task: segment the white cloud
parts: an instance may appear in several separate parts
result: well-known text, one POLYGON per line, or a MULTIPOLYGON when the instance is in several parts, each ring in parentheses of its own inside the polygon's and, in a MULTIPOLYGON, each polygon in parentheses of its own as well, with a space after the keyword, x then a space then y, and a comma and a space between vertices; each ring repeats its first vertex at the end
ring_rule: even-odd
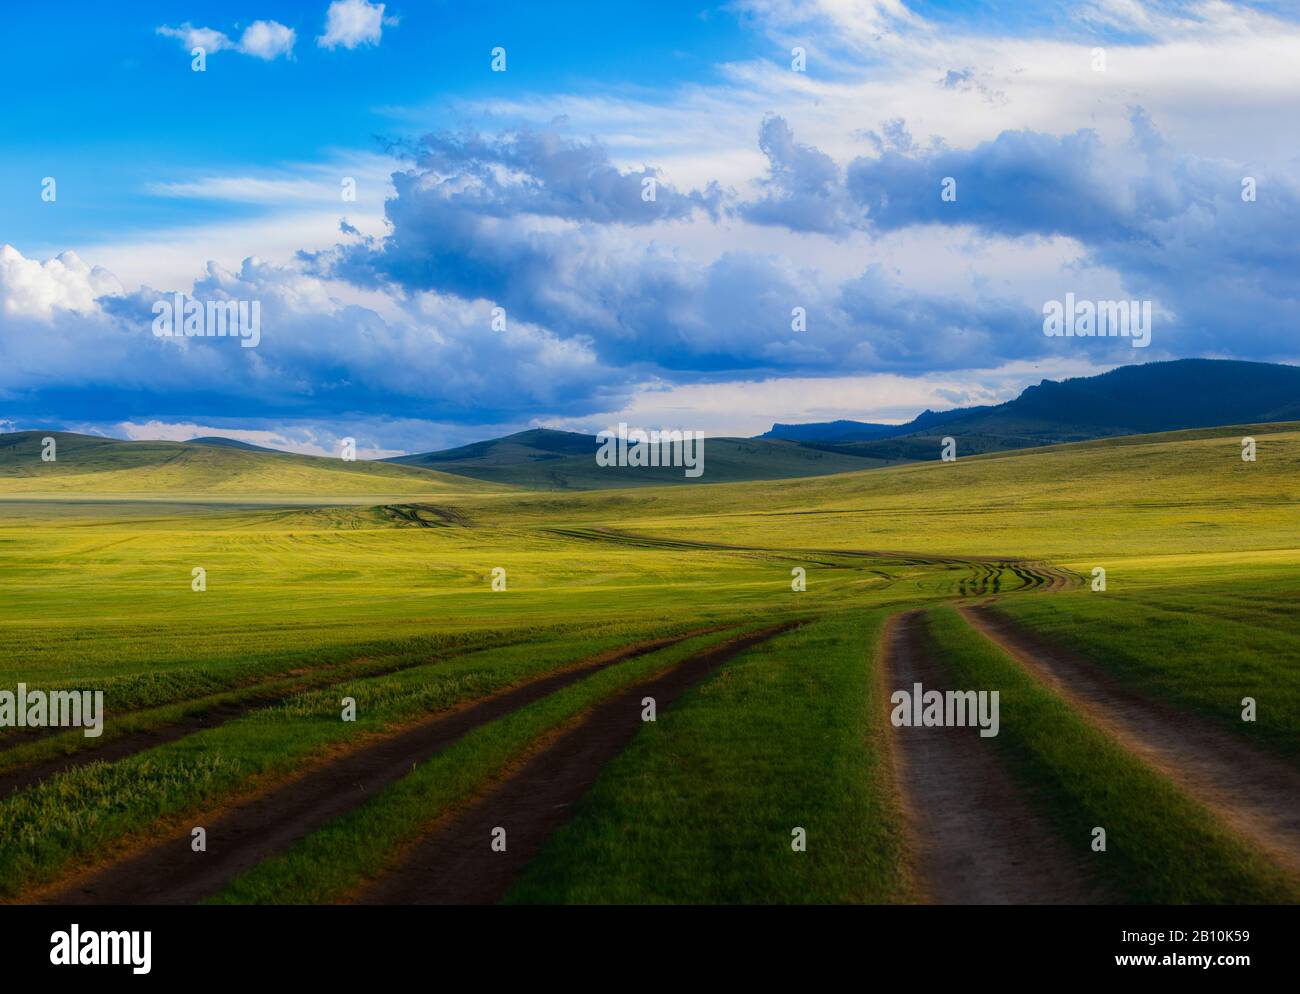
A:
MULTIPOLYGON (((356 436, 347 434, 348 427, 331 429, 318 425, 286 425, 268 429, 234 429, 194 422, 174 422, 152 420, 147 422, 124 421, 109 427, 111 434, 133 440, 157 440, 182 442, 201 437, 220 437, 298 454, 327 457, 339 455, 341 439, 356 436)), ((403 450, 357 447, 357 456, 362 459, 381 459, 403 454, 403 450)))
POLYGON ((402 160, 390 155, 352 149, 330 150, 327 160, 316 162, 294 162, 232 174, 204 175, 147 184, 148 192, 158 196, 235 202, 271 206, 316 202, 336 207, 338 212, 376 211, 382 214, 383 201, 393 193, 391 174, 404 167, 402 160), (353 199, 344 201, 345 190, 353 199))
POLYGON ((370 3, 365 0, 334 0, 328 8, 325 34, 317 38, 317 45, 324 48, 333 49, 341 46, 348 49, 354 49, 361 45, 376 45, 380 43, 384 25, 396 25, 397 18, 384 18, 385 3, 370 3))
POLYGON ((314 210, 277 212, 268 217, 133 233, 129 240, 94 246, 95 256, 127 285, 148 285, 156 287, 185 287, 210 259, 237 268, 243 259, 253 254, 272 259, 291 259, 298 250, 320 250, 335 245, 342 239, 339 224, 342 216, 367 235, 383 234, 382 211, 356 211, 357 204, 347 204, 348 211, 324 208, 314 210))
MULTIPOLYGON (((385 233, 384 202, 394 192, 390 176, 401 164, 391 156, 354 150, 331 150, 326 162, 293 163, 224 175, 199 175, 148 184, 148 193, 162 197, 248 204, 260 208, 250 217, 228 217, 200 224, 133 231, 93 246, 94 257, 129 286, 185 287, 210 259, 235 268, 250 254, 272 259, 290 259, 299 251, 321 251, 347 240, 339 228, 343 218, 364 236, 381 236, 385 233), (356 201, 342 201, 343 179, 354 178, 356 201)), ((53 254, 62 246, 31 244, 22 246, 26 253, 53 254)))
MULTIPOLYGON (((1278 127, 1278 121, 1300 117, 1300 24, 1219 0, 1186 5, 1184 17, 1156 16, 1161 8, 1128 0, 1095 7, 1113 17, 1125 7, 1146 16, 1150 35, 1134 42, 1107 44, 1107 71, 1092 72, 1092 49, 1097 43, 1086 22, 1056 34, 1012 35, 970 31, 902 15, 899 3, 841 1, 808 4, 776 0, 743 4, 774 42, 767 58, 722 65, 720 83, 685 86, 673 91, 605 87, 597 96, 585 93, 526 93, 457 102, 458 116, 508 124, 565 117, 573 134, 597 134, 621 168, 653 162, 681 189, 715 180, 744 192, 767 167, 754 137, 765 113, 784 116, 797 136, 844 164, 871 151, 860 133, 901 117, 919 143, 940 135, 953 147, 970 147, 1012 129, 1054 133, 1094 127, 1107 144, 1122 145, 1129 139, 1131 106, 1140 102, 1171 143, 1192 154, 1217 158, 1227 149, 1242 162, 1297 155, 1294 129, 1278 127), (947 72, 971 69, 983 87, 964 91, 943 86, 947 72), (808 72, 791 72, 789 50, 796 43, 808 47, 808 72), (861 10, 870 14, 856 28, 861 10)), ((413 112, 424 121, 440 109, 432 103, 413 112)))
POLYGON ((85 314, 97 311, 96 298, 108 294, 122 294, 123 287, 113 274, 100 267, 89 268, 73 251, 65 252, 54 258, 43 262, 26 258, 11 245, 0 246, 0 312, 7 317, 31 317, 48 321, 59 311, 70 311, 85 314))
POLYGON ((295 31, 275 21, 255 21, 244 31, 239 48, 242 53, 266 60, 272 60, 281 55, 291 56, 295 41, 295 31))
POLYGON ((201 48, 208 54, 237 47, 228 36, 222 32, 209 28, 195 28, 188 21, 176 28, 165 26, 157 27, 157 33, 164 36, 180 39, 186 49, 201 48))
POLYGON ((226 50, 234 50, 250 56, 269 61, 283 55, 291 59, 296 37, 294 29, 272 20, 258 20, 249 25, 244 31, 239 41, 235 42, 223 32, 210 28, 197 28, 186 22, 178 27, 162 26, 156 29, 159 35, 180 39, 186 49, 201 48, 208 54, 226 50))
MULTIPOLYGON (((404 410, 415 420, 468 410, 497 411, 500 422, 519 423, 522 411, 577 409, 589 397, 615 398, 623 381, 617 370, 601 365, 586 340, 562 337, 521 319, 511 320, 507 331, 492 331, 491 303, 423 293, 412 299, 388 297, 382 310, 351 301, 356 289, 248 257, 235 271, 210 262, 203 277, 193 282, 193 296, 201 300, 250 300, 260 302, 263 332, 257 349, 225 348, 226 340, 156 337, 152 332, 151 304, 177 287, 124 291, 119 281, 101 268, 90 268, 71 252, 41 263, 6 245, 0 252, 0 398, 30 404, 46 390, 80 392, 80 400, 65 405, 65 418, 87 418, 86 410, 104 406, 104 395, 123 391, 137 398, 134 407, 157 421, 170 423, 169 413, 183 411, 195 422, 279 420, 293 410, 344 435, 362 436, 339 426, 404 410), (222 398, 196 405, 196 396, 222 398)), ((377 435, 370 449, 384 448, 377 435)))
POLYGON ((843 419, 877 423, 906 423, 927 408, 937 410, 1006 402, 1043 378, 1057 379, 1098 374, 1114 367, 1093 365, 1082 359, 1048 359, 1042 362, 1012 362, 994 369, 907 376, 890 374, 832 377, 790 377, 670 386, 646 384, 620 409, 583 417, 534 419, 533 425, 593 433, 621 422, 645 428, 700 430, 711 436, 749 437, 768 431, 774 423, 808 423, 843 419))

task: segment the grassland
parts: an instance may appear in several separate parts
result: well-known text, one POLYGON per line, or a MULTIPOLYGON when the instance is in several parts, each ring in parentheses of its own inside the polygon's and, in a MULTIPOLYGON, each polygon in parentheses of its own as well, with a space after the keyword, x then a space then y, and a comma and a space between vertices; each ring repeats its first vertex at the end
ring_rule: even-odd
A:
POLYGON ((1109 882, 1116 899, 1140 904, 1225 903, 1293 903, 1300 900, 1300 887, 1235 837, 1214 816, 1099 731, 970 628, 950 607, 934 609, 929 625, 957 687, 1000 688, 1002 731, 994 740, 1008 757, 1030 800, 1054 821, 1062 837, 1087 860, 1090 871, 1109 882), (1093 852, 1093 830, 1098 826, 1106 831, 1106 851, 1093 852))
POLYGON ((791 632, 749 653, 697 689, 645 732, 613 763, 513 889, 507 900, 517 903, 885 903, 909 897, 901 856, 900 817, 885 770, 886 749, 877 716, 884 706, 875 677, 882 612, 847 612, 791 632), (807 849, 795 852, 793 830, 805 831, 807 849))
POLYGON ((288 853, 268 860, 238 879, 213 898, 213 903, 322 903, 341 900, 392 861, 396 853, 490 781, 544 737, 573 720, 594 703, 643 678, 669 668, 690 653, 722 639, 718 634, 701 636, 598 673, 473 732, 445 752, 434 757, 367 804, 307 838, 288 853))
MULTIPOLYGON (((658 486, 696 486, 701 480, 686 476, 681 467, 599 467, 594 458, 597 447, 595 437, 535 428, 505 438, 472 444, 458 449, 394 458, 394 464, 427 468, 496 484, 535 490, 594 490, 658 486)), ((710 438, 706 446, 705 474, 710 482, 784 479, 856 471, 888 465, 891 460, 778 440, 734 438, 710 438)))
POLYGON ((1272 566, 1262 557, 1245 557, 1237 563, 1220 560, 1199 566, 1184 565, 1167 585, 1154 585, 1148 573, 1131 588, 1108 586, 1106 593, 1078 592, 1056 599, 1049 605, 1028 599, 999 601, 999 608, 1058 643, 1098 663, 1128 687, 1204 715, 1228 731, 1291 760, 1300 760, 1300 624, 1289 589, 1296 576, 1292 569, 1272 566), (1243 699, 1254 698, 1259 709, 1255 721, 1242 721, 1243 699))
POLYGON ((302 692, 284 703, 111 764, 92 763, 26 790, 0 805, 0 876, 5 894, 53 878, 79 856, 148 836, 160 837, 175 828, 177 815, 211 810, 250 793, 267 780, 286 776, 326 757, 333 748, 365 741, 367 737, 499 690, 511 684, 651 634, 633 627, 616 631, 548 641, 543 637, 527 644, 482 651, 447 660, 437 660, 382 677, 357 679, 326 690, 302 692), (356 700, 356 721, 340 721, 340 703, 345 696, 356 700))
MULTIPOLYGON (((229 706, 240 711, 232 720, 110 763, 81 765, 0 800, 0 894, 20 898, 34 886, 147 841, 381 734, 601 649, 665 632, 808 618, 808 627, 736 659, 633 740, 510 895, 516 901, 906 901, 896 857, 906 841, 880 779, 882 716, 873 709, 875 631, 890 612, 996 593, 999 608, 1097 662, 1139 692, 1219 721, 1293 763, 1300 701, 1299 630, 1288 595, 1300 579, 1300 429, 1290 424, 1146 436, 803 479, 572 493, 532 493, 416 469, 167 443, 134 443, 125 451, 71 440, 47 469, 0 445, 0 685, 104 689, 110 716, 103 742, 229 706), (1262 720, 1247 728, 1223 716, 1244 695, 1258 698, 1262 720), (338 700, 352 694, 363 705, 357 724, 338 722, 338 700), (1107 569, 1108 592, 1094 594, 1083 583, 1096 565, 1107 569), (1258 438, 1258 461, 1242 463, 1240 436, 1258 438), (791 853, 789 831, 808 829, 808 853, 791 853), (191 589, 193 568, 206 570, 206 591, 191 589), (791 589, 795 569, 806 570, 806 591, 791 589), (491 588, 496 568, 505 570, 506 590, 491 588)), ((1002 680, 1046 719, 1006 734, 1022 776, 1073 818, 1093 817, 1097 807, 1154 846, 1166 841, 1137 809, 1136 791, 1145 790, 1219 862, 1191 861, 1189 879, 1177 884, 1171 866, 1123 849, 1112 862, 1122 878, 1150 876, 1149 890, 1123 890, 1129 900, 1293 899, 1260 883, 1259 864, 1140 769, 1134 770, 996 659, 952 636, 949 653, 974 677, 1002 680), (1107 773, 1101 781, 1073 769, 1078 756, 1092 756, 1107 773), (1046 727, 1066 727, 1061 754, 1047 751, 1046 727)), ((221 900, 337 900, 415 832, 623 678, 611 670, 474 734, 363 808, 237 882, 221 900)), ((0 775, 99 745, 73 733, 31 739, 0 731, 0 775)), ((657 664, 650 658, 624 665, 623 676, 657 664)))
POLYGON ((0 493, 48 496, 94 494, 139 497, 150 499, 184 497, 216 498, 253 493, 264 497, 318 495, 341 497, 390 494, 462 493, 488 489, 472 480, 384 462, 360 461, 245 450, 231 447, 156 441, 127 442, 62 432, 18 432, 0 435, 0 493), (53 460, 42 460, 43 438, 54 439, 53 460))

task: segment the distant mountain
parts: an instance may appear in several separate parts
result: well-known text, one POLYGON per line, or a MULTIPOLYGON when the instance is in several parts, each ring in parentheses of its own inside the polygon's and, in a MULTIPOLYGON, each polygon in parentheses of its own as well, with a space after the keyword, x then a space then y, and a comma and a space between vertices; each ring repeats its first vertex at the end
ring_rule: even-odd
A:
POLYGON ((870 423, 847 420, 838 420, 831 422, 800 424, 774 424, 771 430, 755 437, 770 440, 775 439, 793 441, 860 441, 893 436, 903 426, 870 423))
POLYGON ((0 495, 35 493, 270 495, 429 493, 492 489, 483 483, 541 490, 588 489, 783 479, 835 474, 939 458, 943 436, 956 438, 958 456, 1177 430, 1300 420, 1300 367, 1235 361, 1193 359, 1122 367, 1101 375, 1038 383, 1003 405, 924 412, 903 426, 850 421, 777 426, 760 438, 707 438, 703 476, 687 478, 682 467, 601 467, 596 463, 597 436, 537 428, 452 449, 368 462, 299 455, 210 435, 186 442, 126 441, 54 431, 0 433, 0 495), (57 461, 41 460, 44 437, 57 439, 57 461))
POLYGON ((843 420, 797 425, 776 423, 770 431, 757 437, 763 439, 782 439, 810 443, 826 442, 843 443, 891 438, 907 435, 991 409, 985 406, 951 410, 946 412, 935 412, 928 409, 910 422, 898 425, 889 425, 843 420))
POLYGON ((186 444, 196 444, 226 447, 249 451, 277 453, 284 453, 284 450, 261 446, 235 439, 218 436, 203 436, 187 440, 186 444))
MULTIPOLYGON (((1300 367, 1228 360, 1188 359, 1122 367, 1093 377, 1072 378, 1061 382, 1046 380, 1023 391, 1016 399, 1000 405, 924 413, 913 421, 866 440, 846 437, 838 422, 798 425, 804 444, 840 454, 894 461, 938 458, 942 436, 958 438, 958 454, 971 454, 1127 435, 1234 424, 1265 423, 1300 419, 1300 367)), ((774 426, 773 432, 790 426, 774 426)))
POLYGON ((686 477, 681 467, 600 467, 594 459, 601 442, 593 435, 542 429, 533 429, 448 450, 390 458, 389 462, 420 467, 496 483, 512 484, 533 489, 600 489, 680 483, 712 483, 825 475, 874 468, 887 464, 887 460, 866 455, 828 451, 788 441, 732 438, 707 438, 705 446, 704 474, 697 478, 686 477))
POLYGON ((687 479, 679 468, 599 467, 594 459, 599 443, 596 436, 537 428, 448 450, 398 457, 387 461, 533 489, 596 489, 676 483, 709 483, 824 475, 939 458, 943 436, 955 437, 959 456, 1111 437, 1223 425, 1300 420, 1300 367, 1220 360, 1191 359, 1122 367, 1097 376, 1040 382, 1006 404, 925 412, 903 426, 845 420, 799 425, 776 424, 771 431, 752 439, 708 438, 704 476, 687 479))

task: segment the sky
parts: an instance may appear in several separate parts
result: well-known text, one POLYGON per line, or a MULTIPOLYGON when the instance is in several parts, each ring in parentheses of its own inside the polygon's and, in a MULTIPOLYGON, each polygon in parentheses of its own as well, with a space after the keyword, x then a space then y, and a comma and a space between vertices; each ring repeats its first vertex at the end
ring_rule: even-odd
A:
POLYGON ((302 452, 331 453, 349 436, 363 458, 432 450, 537 426, 593 432, 617 424, 751 436, 780 421, 906 421, 922 410, 1010 400, 1027 385, 1141 362, 1196 356, 1296 362, 1300 245, 1300 2, 1205 0, 738 0, 728 3, 372 3, 362 0, 6 4, 0 24, 0 430, 58 428, 135 439, 221 434, 302 452), (1049 303, 1150 304, 1149 338, 1045 334, 1049 303), (256 304, 258 339, 157 333, 158 308, 177 302, 256 304))

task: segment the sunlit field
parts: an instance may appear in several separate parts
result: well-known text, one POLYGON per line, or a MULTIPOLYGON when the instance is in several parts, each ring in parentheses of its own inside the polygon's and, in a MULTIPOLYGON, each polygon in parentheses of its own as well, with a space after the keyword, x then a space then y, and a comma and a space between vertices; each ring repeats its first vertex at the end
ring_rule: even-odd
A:
POLYGON ((1284 763, 1295 765, 1300 699, 1300 630, 1287 593, 1300 581, 1300 432, 1290 425, 1141 437, 793 480, 545 495, 407 468, 338 468, 326 460, 211 451, 161 464, 146 450, 136 464, 38 477, 9 465, 0 480, 0 684, 105 691, 104 735, 6 730, 0 737, 0 894, 28 901, 103 871, 128 858, 147 858, 189 825, 237 815, 243 802, 418 731, 432 719, 572 670, 551 692, 475 726, 453 743, 415 756, 406 775, 386 774, 352 804, 305 816, 305 836, 273 844, 184 891, 185 899, 240 903, 362 901, 412 848, 599 708, 707 650, 758 633, 765 639, 725 659, 605 765, 573 813, 497 898, 520 902, 902 902, 926 899, 891 753, 885 628, 902 612, 920 608, 950 673, 965 684, 1002 686, 1009 774, 1057 832, 1107 816, 1141 834, 1095 881, 1106 901, 1294 901, 1293 867, 1234 832, 1200 796, 1112 740, 944 605, 984 604, 1095 664, 1121 685, 1163 706, 1192 713, 1284 763), (1159 866, 1142 861, 1168 830, 1220 855, 1191 863, 1168 847, 1159 866), (792 825, 819 841, 811 860, 789 860, 792 825), (1260 435, 1258 462, 1240 460, 1243 432, 1260 435), (581 670, 605 654, 644 643, 646 651, 581 670), (1241 697, 1258 698, 1259 720, 1241 722, 1241 697), (1069 747, 1057 755, 1038 729, 1051 726, 1069 747), (340 721, 344 699, 355 702, 356 721, 340 721))

